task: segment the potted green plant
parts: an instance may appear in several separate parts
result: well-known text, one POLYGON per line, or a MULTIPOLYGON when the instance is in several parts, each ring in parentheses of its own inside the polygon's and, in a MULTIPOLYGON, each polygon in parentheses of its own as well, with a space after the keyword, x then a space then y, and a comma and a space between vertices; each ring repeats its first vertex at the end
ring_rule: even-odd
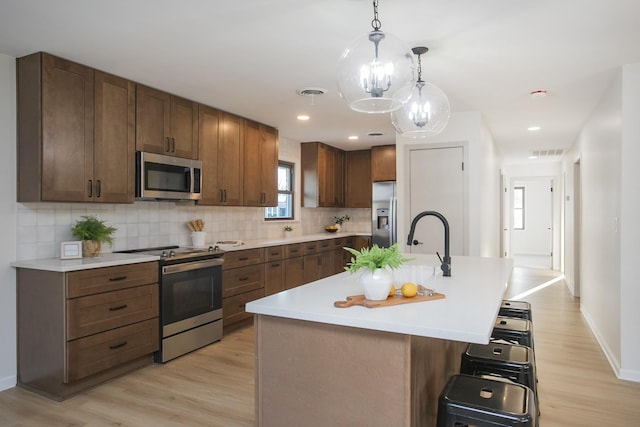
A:
POLYGON ((397 243, 388 248, 382 248, 375 244, 370 248, 365 247, 359 251, 352 248, 345 247, 344 249, 351 253, 353 256, 345 268, 346 271, 353 273, 362 270, 360 280, 363 285, 365 298, 372 300, 383 300, 387 298, 393 281, 393 277, 392 270, 412 259, 404 257, 404 256, 398 251, 397 243))
POLYGON ((334 216, 334 223, 338 230, 340 230, 343 223, 349 221, 350 219, 351 218, 347 215, 343 215, 345 216, 339 216, 341 217, 334 216))
POLYGON ((101 243, 107 243, 112 246, 113 240, 112 234, 118 229, 106 225, 103 221, 98 219, 94 216, 82 216, 71 229, 72 235, 76 238, 82 241, 83 256, 88 257, 95 257, 99 255, 101 250, 101 243))
POLYGON ((293 228, 291 225, 287 225, 283 227, 284 235, 285 238, 292 236, 293 228))

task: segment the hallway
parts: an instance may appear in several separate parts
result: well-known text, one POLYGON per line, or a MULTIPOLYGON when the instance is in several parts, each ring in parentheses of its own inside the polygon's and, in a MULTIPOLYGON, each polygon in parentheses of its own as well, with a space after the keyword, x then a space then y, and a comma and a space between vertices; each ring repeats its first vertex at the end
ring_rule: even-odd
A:
POLYGON ((640 421, 640 384, 617 379, 597 342, 580 313, 579 298, 573 298, 559 272, 544 269, 515 267, 505 298, 526 300, 532 305, 541 415, 540 427, 563 427, 568 426, 593 427, 638 425, 640 421))

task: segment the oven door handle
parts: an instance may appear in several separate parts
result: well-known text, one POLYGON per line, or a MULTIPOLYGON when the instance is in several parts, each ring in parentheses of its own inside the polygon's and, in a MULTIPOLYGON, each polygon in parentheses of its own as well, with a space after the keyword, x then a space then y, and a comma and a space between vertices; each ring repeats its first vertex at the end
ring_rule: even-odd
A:
POLYGON ((222 265, 223 261, 222 259, 216 258, 216 259, 188 262, 177 264, 165 266, 162 267, 162 274, 165 275, 174 274, 194 270, 213 267, 222 265))

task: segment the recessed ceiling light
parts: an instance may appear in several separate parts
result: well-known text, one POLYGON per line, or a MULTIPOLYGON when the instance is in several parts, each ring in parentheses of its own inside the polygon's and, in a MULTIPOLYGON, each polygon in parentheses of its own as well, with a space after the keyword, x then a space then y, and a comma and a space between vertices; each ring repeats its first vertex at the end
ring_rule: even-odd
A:
POLYGON ((310 119, 311 118, 307 115, 298 115, 297 118, 299 121, 306 121, 310 119))
POLYGON ((353 136, 349 136, 348 139, 351 140, 357 140, 359 137, 355 135, 351 135, 353 136))
POLYGON ((537 131, 541 129, 541 127, 539 126, 531 126, 526 129, 529 131, 537 131))
POLYGON ((537 99, 541 99, 547 96, 548 94, 549 93, 545 90, 535 90, 531 92, 530 93, 531 98, 535 100, 537 99))

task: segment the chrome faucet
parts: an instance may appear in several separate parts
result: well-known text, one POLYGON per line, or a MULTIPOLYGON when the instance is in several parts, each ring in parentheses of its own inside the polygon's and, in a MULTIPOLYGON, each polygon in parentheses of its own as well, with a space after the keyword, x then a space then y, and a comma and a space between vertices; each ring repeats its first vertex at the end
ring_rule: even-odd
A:
POLYGON ((434 211, 423 211, 416 216, 412 221, 407 241, 407 246, 417 245, 419 242, 413 239, 417 223, 423 216, 434 216, 440 219, 444 226, 444 259, 438 253, 437 254, 441 262, 441 269, 443 273, 443 276, 451 276, 451 262, 449 246, 449 225, 447 220, 441 213, 434 211))

